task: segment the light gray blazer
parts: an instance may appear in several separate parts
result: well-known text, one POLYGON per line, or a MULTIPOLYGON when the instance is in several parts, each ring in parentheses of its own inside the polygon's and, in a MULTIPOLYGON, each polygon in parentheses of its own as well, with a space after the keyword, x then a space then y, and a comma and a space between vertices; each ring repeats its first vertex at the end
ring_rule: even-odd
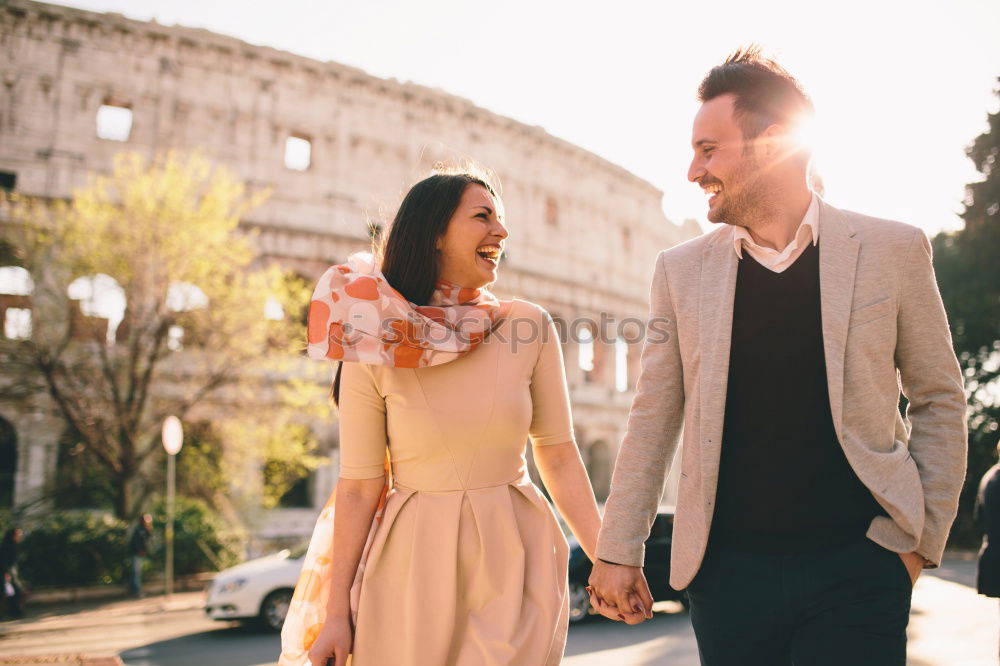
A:
MULTIPOLYGON (((943 305, 936 285, 927 236, 916 227, 840 210, 820 200, 819 230, 821 312, 830 404, 835 430, 851 467, 889 516, 874 518, 867 534, 874 541, 896 552, 918 551, 935 565, 940 562, 966 470, 966 399, 943 305), (898 412, 900 388, 909 401, 905 421, 898 412)), ((679 490, 674 526, 670 584, 683 590, 699 570, 707 544, 717 486, 727 384, 734 297, 738 260, 733 248, 732 227, 726 226, 658 254, 651 286, 650 317, 668 320, 669 340, 655 342, 648 333, 641 357, 641 372, 614 472, 597 551, 601 559, 641 567, 647 536, 660 499, 666 473, 684 425, 679 490)))

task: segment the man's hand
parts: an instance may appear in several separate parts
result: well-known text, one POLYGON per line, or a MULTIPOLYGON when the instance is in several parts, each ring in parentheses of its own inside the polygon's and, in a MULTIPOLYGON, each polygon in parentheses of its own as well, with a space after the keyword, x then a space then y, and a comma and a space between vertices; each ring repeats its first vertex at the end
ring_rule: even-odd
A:
POLYGON ((653 600, 641 567, 613 564, 598 559, 594 565, 589 581, 590 585, 589 590, 592 605, 597 612, 611 619, 633 625, 652 617, 652 608, 653 600))
POLYGON ((926 561, 924 557, 915 552, 898 553, 903 562, 909 574, 912 583, 914 586, 923 569, 926 561))

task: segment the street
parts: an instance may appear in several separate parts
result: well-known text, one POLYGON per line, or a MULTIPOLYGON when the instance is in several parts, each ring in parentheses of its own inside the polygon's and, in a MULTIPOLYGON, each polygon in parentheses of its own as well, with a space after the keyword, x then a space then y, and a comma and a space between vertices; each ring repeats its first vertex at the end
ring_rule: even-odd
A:
MULTIPOLYGON (((259 633, 247 627, 207 620, 200 609, 201 593, 176 594, 166 606, 161 598, 132 602, 117 602, 78 612, 50 612, 24 620, 0 625, 0 656, 83 652, 89 654, 120 654, 126 666, 186 666, 209 663, 215 666, 273 666, 280 647, 277 635, 259 633)), ((915 588, 909 634, 909 666, 997 666, 998 601, 974 594, 975 563, 967 559, 948 559, 940 569, 924 573, 915 588)), ((697 649, 688 616, 675 604, 668 602, 660 605, 656 617, 634 628, 597 618, 571 628, 564 666, 603 666, 609 664, 643 666, 698 666, 697 649)))

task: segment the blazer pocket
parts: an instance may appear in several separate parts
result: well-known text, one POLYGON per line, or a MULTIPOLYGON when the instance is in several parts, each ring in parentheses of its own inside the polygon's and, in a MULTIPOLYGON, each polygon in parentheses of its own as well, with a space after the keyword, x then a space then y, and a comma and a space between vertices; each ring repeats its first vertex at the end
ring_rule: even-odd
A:
POLYGON ((851 328, 874 321, 895 313, 896 310, 894 300, 890 297, 872 304, 867 305, 852 311, 849 326, 851 328))

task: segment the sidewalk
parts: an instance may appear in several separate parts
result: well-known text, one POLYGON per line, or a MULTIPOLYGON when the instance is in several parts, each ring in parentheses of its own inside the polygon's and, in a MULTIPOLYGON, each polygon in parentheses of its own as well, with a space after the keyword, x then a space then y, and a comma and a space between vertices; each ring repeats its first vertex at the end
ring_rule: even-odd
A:
POLYGON ((120 635, 147 624, 167 622, 172 615, 201 610, 204 604, 204 591, 176 593, 168 599, 162 595, 136 599, 99 600, 28 606, 23 619, 0 622, 0 665, 15 664, 23 666, 122 666, 122 662, 116 653, 100 649, 78 652, 84 646, 63 640, 69 634, 120 635), (24 651, 26 645, 34 645, 35 649, 24 651))
MULTIPOLYGON (((150 615, 201 609, 204 605, 205 595, 203 591, 174 593, 169 599, 161 595, 151 596, 141 599, 122 599, 110 601, 85 601, 32 607, 30 603, 26 610, 26 618, 0 622, 0 649, 5 639, 19 635, 62 631, 71 627, 77 629, 148 621, 150 615)), ((0 657, 0 664, 4 663, 0 657)))
POLYGON ((98 657, 74 654, 27 657, 0 657, 0 664, 4 665, 11 664, 26 666, 123 666, 119 657, 98 657))

